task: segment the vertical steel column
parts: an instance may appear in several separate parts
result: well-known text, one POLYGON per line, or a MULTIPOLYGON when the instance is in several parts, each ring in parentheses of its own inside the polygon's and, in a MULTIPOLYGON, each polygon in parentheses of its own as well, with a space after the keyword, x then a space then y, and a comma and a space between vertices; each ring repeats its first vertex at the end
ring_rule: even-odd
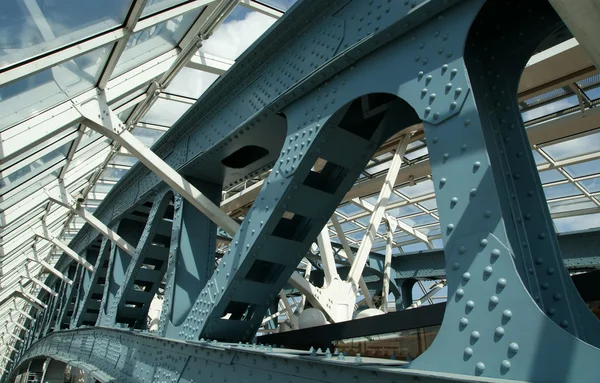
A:
MULTIPOLYGON (((164 301, 160 319, 159 334, 169 337, 174 337, 179 333, 181 325, 190 312, 195 301, 207 282, 213 274, 216 245, 217 226, 213 221, 198 210, 187 200, 176 194, 175 199, 175 208, 169 253, 169 259, 164 301)), ((221 196, 221 185, 206 182, 192 178, 187 179, 214 203, 219 203, 221 196)))

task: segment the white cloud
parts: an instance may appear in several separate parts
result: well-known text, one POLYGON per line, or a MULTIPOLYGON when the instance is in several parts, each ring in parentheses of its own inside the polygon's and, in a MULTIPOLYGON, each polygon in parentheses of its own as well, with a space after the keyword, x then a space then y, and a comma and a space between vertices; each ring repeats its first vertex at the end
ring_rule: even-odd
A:
POLYGON ((190 68, 184 67, 178 75, 174 78, 172 82, 166 90, 166 92, 193 98, 199 98, 200 96, 219 76, 215 74, 202 71, 190 68))
POLYGON ((232 20, 225 23, 218 27, 210 38, 206 40, 203 46, 200 50, 214 55, 232 60, 235 60, 242 53, 259 37, 273 24, 276 20, 268 16, 255 12, 249 12, 242 20, 232 20))

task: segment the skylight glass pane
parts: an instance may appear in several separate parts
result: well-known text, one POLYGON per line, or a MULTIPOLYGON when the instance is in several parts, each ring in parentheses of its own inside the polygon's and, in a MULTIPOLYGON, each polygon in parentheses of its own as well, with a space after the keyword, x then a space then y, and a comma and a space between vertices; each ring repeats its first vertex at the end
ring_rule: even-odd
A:
POLYGON ((259 0, 258 2, 266 5, 281 11, 284 12, 288 10, 292 5, 296 3, 297 0, 259 0))
POLYGON ((427 180, 420 182, 413 186, 407 186, 397 190, 406 196, 411 199, 416 197, 431 193, 433 193, 433 184, 431 180, 427 180))
POLYGON ((253 11, 241 5, 237 5, 233 11, 215 31, 211 37, 205 41, 200 51, 231 60, 235 60, 265 32, 276 20, 269 16, 253 11))
POLYGON ((600 178, 595 178, 591 179, 585 180, 580 181, 581 186, 583 186, 587 191, 591 193, 595 193, 600 191, 600 178))
POLYGON ((427 250, 427 246, 422 242, 418 242, 420 243, 417 243, 405 245, 402 246, 402 250, 406 253, 415 252, 420 251, 427 250))
POLYGON ((410 225, 411 226, 419 226, 437 222, 437 220, 429 215, 425 214, 426 215, 421 215, 408 218, 403 218, 402 221, 410 225))
POLYGON ((186 67, 184 67, 177 75, 166 89, 165 92, 197 99, 202 95, 219 76, 219 75, 198 70, 186 67))
POLYGON ((543 189, 547 199, 553 199, 560 198, 582 194, 572 183, 566 183, 568 184, 563 184, 555 186, 547 187, 543 189))
POLYGON ((556 113, 562 111, 571 107, 579 105, 578 99, 576 95, 573 95, 566 98, 560 100, 554 101, 545 105, 531 109, 522 113, 522 117, 524 122, 530 121, 535 119, 556 113))
POLYGON ((117 76, 130 69, 140 64, 148 61, 172 49, 177 46, 187 31, 197 18, 200 13, 201 9, 192 11, 165 21, 136 33, 128 39, 127 45, 114 71, 113 76, 117 76))
POLYGON ((142 119, 143 122, 171 127, 191 106, 190 104, 159 98, 154 104, 148 112, 142 119))
POLYGON ((114 157, 111 162, 113 164, 127 166, 133 166, 138 160, 136 157, 123 155, 119 154, 114 157))
POLYGON ((113 45, 109 44, 71 60, 0 87, 0 131, 11 125, 68 99, 94 87, 103 69, 113 45))
POLYGON ((2 38, 0 46, 0 68, 35 56, 113 28, 123 24, 132 2, 120 0, 104 0, 100 1, 90 0, 67 1, 23 0, 10 0, 2 2, 0 17, 0 34, 2 38))
POLYGON ((138 127, 132 130, 132 134, 148 147, 150 147, 165 133, 162 131, 138 127))
POLYGON ((593 160, 570 166, 564 167, 565 170, 574 178, 587 176, 589 175, 596 174, 600 173, 600 160, 593 160))
POLYGON ((433 198, 420 202, 419 204, 426 209, 431 210, 429 211, 437 209, 437 202, 435 198, 433 198))
POLYGON ((107 168, 102 174, 100 177, 101 180, 110 181, 118 181, 124 176, 127 171, 127 169, 115 168, 107 168))
POLYGON ((581 197, 567 200, 552 202, 548 202, 549 209, 551 214, 570 212, 575 211, 595 208, 598 206, 587 197, 581 197))
POLYGON ((65 158, 68 153, 71 143, 69 142, 60 147, 44 155, 39 158, 35 158, 35 155, 22 162, 22 166, 16 169, 7 176, 1 179, 0 180, 0 188, 2 188, 13 183, 30 177, 39 169, 49 164, 53 163, 53 164, 65 158))
POLYGON ((551 170, 543 171, 539 173, 540 178, 542 183, 544 184, 561 180, 564 180, 565 178, 558 170, 552 169, 551 170))
POLYGON ((407 206, 403 206, 387 210, 386 213, 396 218, 401 217, 408 215, 415 214, 422 211, 413 205, 405 205, 407 206))
POLYGON ((597 151, 600 146, 600 132, 551 145, 543 147, 543 150, 551 156, 555 160, 561 160, 574 157, 579 156, 597 151))
POLYGON ((146 4, 141 16, 142 18, 155 13, 159 12, 163 10, 182 3, 187 0, 149 0, 146 4))
POLYGON ((352 203, 349 202, 337 208, 339 212, 348 217, 348 216, 352 216, 364 211, 363 209, 356 205, 352 203))
POLYGON ((600 225, 600 214, 590 214, 588 215, 584 215, 569 217, 554 219, 554 222, 557 229, 561 233, 574 231, 585 230, 593 228, 598 228, 600 225))

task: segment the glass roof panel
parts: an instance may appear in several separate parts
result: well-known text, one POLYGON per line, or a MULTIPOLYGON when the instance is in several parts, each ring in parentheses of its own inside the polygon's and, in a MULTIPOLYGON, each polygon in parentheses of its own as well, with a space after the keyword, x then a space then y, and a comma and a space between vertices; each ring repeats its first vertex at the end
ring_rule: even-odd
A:
POLYGON ((598 178, 594 178, 580 181, 581 186, 583 186, 587 191, 591 193, 595 193, 600 191, 600 177, 596 177, 598 178))
POLYGON ((174 101, 167 100, 162 98, 158 98, 148 113, 143 117, 142 121, 145 122, 170 127, 192 106, 190 104, 174 101))
POLYGON ((544 184, 561 180, 564 180, 565 178, 559 171, 555 169, 539 172, 540 179, 543 184, 544 184))
POLYGON ((412 186, 407 186, 396 190, 411 199, 420 196, 434 192, 433 186, 433 182, 430 180, 425 180, 414 185, 412 186))
POLYGON ((258 2, 284 12, 288 10, 297 0, 258 0, 258 2))
POLYGON ((600 173, 600 160, 592 160, 594 161, 589 161, 570 166, 563 167, 571 176, 576 178, 600 173))
POLYGON ((252 11, 241 5, 237 5, 232 12, 215 31, 211 37, 205 41, 200 51, 231 60, 235 60, 259 37, 277 20, 273 18, 265 15, 258 12, 252 11))
POLYGON ((345 204, 340 206, 337 210, 341 213, 347 217, 352 216, 364 211, 362 208, 353 203, 349 202, 345 204))
POLYGON ((569 183, 564 183, 566 184, 562 184, 555 186, 545 187, 544 190, 547 199, 553 199, 560 198, 582 194, 580 190, 576 188, 573 184, 569 183))
POLYGON ((549 209, 551 214, 570 212, 579 210, 592 209, 598 206, 587 197, 580 197, 572 199, 565 200, 552 202, 548 203, 549 209))
POLYGON ((599 132, 562 142, 546 146, 542 149, 551 156, 556 161, 574 157, 597 151, 600 146, 600 132, 599 132))
POLYGON ((121 179, 127 171, 127 169, 123 169, 119 168, 109 167, 104 171, 100 177, 100 180, 117 181, 121 179))
POLYGON ((136 157, 135 157, 127 155, 128 156, 119 154, 114 157, 111 162, 113 164, 127 166, 132 166, 139 161, 136 157))
POLYGON ((116 76, 128 70, 154 58, 172 49, 177 46, 187 31, 197 18, 202 9, 195 10, 178 16, 138 32, 129 38, 125 50, 122 54, 112 75, 116 76))
POLYGON ((39 158, 31 157, 27 160, 20 163, 15 167, 14 171, 10 169, 7 171, 8 175, 0 180, 0 192, 5 192, 2 189, 18 180, 21 181, 32 176, 39 170, 46 165, 56 163, 66 157, 72 142, 69 142, 55 149, 39 158))
POLYGON ((74 59, 0 87, 0 131, 13 124, 94 87, 102 71, 107 60, 113 44, 109 44, 87 53, 74 59))
POLYGON ((170 85, 166 88, 165 92, 198 99, 218 77, 219 75, 190 68, 184 67, 178 75, 173 80, 170 85))
POLYGON ((132 130, 132 134, 148 147, 151 147, 164 133, 164 131, 159 131, 159 130, 137 127, 132 130))
POLYGON ((569 232, 574 231, 585 230, 593 228, 598 228, 600 225, 600 214, 590 214, 586 215, 583 215, 553 219, 558 232, 569 232))
POLYGON ((412 217, 403 218, 402 221, 414 227, 415 226, 419 226, 437 222, 437 220, 429 215, 427 214, 423 214, 425 215, 420 215, 412 217))
POLYGON ((387 210, 387 213, 392 216, 397 218, 402 217, 408 215, 415 214, 422 211, 413 205, 405 205, 407 206, 403 206, 394 208, 387 210))
POLYGON ((561 99, 523 112, 522 115, 523 121, 526 122, 542 117, 546 116, 562 111, 571 107, 579 105, 578 99, 576 95, 573 95, 566 98, 561 99))
POLYGON ((99 33, 123 24, 133 1, 109 0, 97 1, 91 0, 69 1, 21 0, 2 1, 2 10, 0 14, 0 68, 49 51, 59 47, 99 33))
POLYGON ((182 3, 187 0, 149 0, 146 4, 143 11, 141 15, 142 18, 155 13, 159 12, 163 10, 182 3))

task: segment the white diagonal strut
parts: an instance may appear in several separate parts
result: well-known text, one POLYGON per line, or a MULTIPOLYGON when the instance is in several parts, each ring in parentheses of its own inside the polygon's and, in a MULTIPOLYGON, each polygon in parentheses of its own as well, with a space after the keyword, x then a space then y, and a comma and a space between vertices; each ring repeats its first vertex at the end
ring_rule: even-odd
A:
POLYGON ((135 247, 130 244, 114 231, 109 228, 91 213, 78 204, 68 192, 62 183, 59 183, 59 187, 49 190, 51 191, 46 190, 46 193, 51 201, 69 209, 82 218, 99 232, 117 245, 126 252, 132 256, 135 254, 135 247))
POLYGON ((39 264, 51 273, 66 283, 70 285, 74 284, 73 283, 72 280, 48 263, 44 260, 38 257, 35 248, 35 246, 32 246, 33 252, 33 258, 29 258, 29 260, 33 261, 39 264))
POLYGON ((83 124, 105 136, 114 140, 124 147, 141 162, 206 216, 230 235, 234 236, 240 225, 230 217, 175 170, 130 133, 118 117, 105 102, 96 99, 77 109, 84 118, 83 124))
POLYGON ((386 238, 386 249, 384 261, 383 285, 382 290, 382 303, 381 308, 383 312, 388 312, 388 305, 389 287, 391 275, 392 245, 393 247, 393 230, 389 226, 389 224, 386 224, 387 231, 386 238))
POLYGON ((61 241, 51 235, 46 231, 43 232, 37 231, 35 233, 36 236, 45 240, 53 244, 58 247, 66 254, 84 267, 91 272, 94 272, 95 269, 93 265, 87 261, 84 257, 80 255, 65 244, 61 241))
POLYGON ((407 144, 409 140, 407 135, 403 135, 400 139, 398 145, 391 161, 390 167, 387 174, 383 185, 367 227, 366 232, 357 252, 355 261, 352 265, 347 280, 357 287, 358 282, 363 270, 376 237, 377 230, 382 220, 400 168, 406 149, 407 144))
POLYGON ((323 288, 328 287, 337 276, 339 278, 332 248, 329 236, 327 224, 321 231, 317 237, 318 246, 319 246, 322 265, 324 273, 324 284, 323 288))
MULTIPOLYGON (((332 224, 341 243, 351 266, 354 263, 355 259, 354 255, 350 247, 346 237, 337 218, 335 212, 331 217, 332 224)), ((365 301, 369 308, 374 308, 373 300, 367 285, 365 281, 363 276, 361 274, 359 281, 359 286, 362 291, 365 301)))

